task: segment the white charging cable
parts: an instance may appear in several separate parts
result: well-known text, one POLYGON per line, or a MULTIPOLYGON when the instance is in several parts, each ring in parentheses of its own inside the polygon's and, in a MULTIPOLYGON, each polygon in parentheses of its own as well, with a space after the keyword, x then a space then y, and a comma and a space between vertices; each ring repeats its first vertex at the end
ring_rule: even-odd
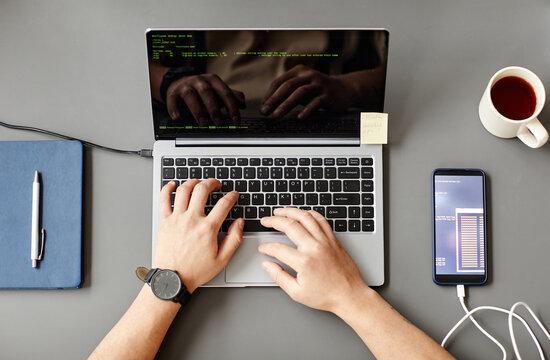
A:
POLYGON ((466 314, 459 320, 447 334, 440 345, 444 348, 446 343, 459 326, 463 324, 469 318, 479 330, 499 347, 503 355, 503 360, 507 359, 507 353, 503 345, 480 326, 478 322, 471 316, 478 311, 487 310, 502 312, 508 314, 508 323, 510 335, 514 349, 515 354, 518 360, 521 360, 513 328, 512 318, 516 318, 518 320, 524 325, 534 342, 538 350, 539 354, 541 360, 545 359, 540 343, 527 323, 523 318, 515 313, 516 308, 519 306, 524 306, 535 320, 546 336, 550 341, 550 336, 549 332, 527 304, 523 302, 518 302, 513 305, 510 310, 500 308, 491 306, 479 306, 469 311, 465 303, 465 290, 464 285, 457 285, 457 295, 462 306, 466 314))

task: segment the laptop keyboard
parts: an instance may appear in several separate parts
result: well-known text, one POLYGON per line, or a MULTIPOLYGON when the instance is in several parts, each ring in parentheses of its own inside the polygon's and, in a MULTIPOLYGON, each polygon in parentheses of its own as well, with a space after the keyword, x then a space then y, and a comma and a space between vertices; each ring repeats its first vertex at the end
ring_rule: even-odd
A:
MULTIPOLYGON (((226 231, 233 220, 241 217, 245 219, 244 231, 256 232, 261 231, 275 231, 260 225, 260 219, 265 216, 271 216, 274 208, 291 206, 306 210, 314 210, 326 217, 333 230, 337 232, 374 232, 374 210, 373 157, 340 157, 336 158, 308 157, 297 158, 293 157, 250 157, 162 157, 162 186, 173 180, 178 185, 192 178, 200 179, 217 178, 222 184, 220 191, 211 193, 204 212, 208 214, 219 199, 227 192, 235 190, 240 194, 237 204, 233 207, 222 226, 221 231, 226 231)), ((172 206, 176 194, 172 193, 172 206)))

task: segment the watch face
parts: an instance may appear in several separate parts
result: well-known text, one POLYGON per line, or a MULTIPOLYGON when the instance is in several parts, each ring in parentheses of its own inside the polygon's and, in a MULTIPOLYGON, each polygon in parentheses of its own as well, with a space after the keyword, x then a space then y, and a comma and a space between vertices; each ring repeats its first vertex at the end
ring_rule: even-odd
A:
POLYGON ((176 272, 168 270, 159 270, 153 278, 151 282, 151 286, 153 293, 158 297, 167 300, 172 299, 180 292, 181 288, 181 281, 179 277, 176 272))

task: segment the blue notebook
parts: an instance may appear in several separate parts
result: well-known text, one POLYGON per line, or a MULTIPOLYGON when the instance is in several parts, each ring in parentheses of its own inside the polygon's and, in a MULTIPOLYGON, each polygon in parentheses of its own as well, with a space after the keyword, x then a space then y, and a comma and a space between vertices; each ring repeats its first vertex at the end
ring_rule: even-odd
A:
POLYGON ((79 141, 0 141, 0 288, 34 289, 39 288, 75 288, 81 286, 83 161, 83 147, 79 141), (46 232, 43 256, 37 268, 32 268, 30 256, 31 234, 32 187, 35 170, 39 172, 41 179, 41 195, 40 210, 41 226, 46 232))

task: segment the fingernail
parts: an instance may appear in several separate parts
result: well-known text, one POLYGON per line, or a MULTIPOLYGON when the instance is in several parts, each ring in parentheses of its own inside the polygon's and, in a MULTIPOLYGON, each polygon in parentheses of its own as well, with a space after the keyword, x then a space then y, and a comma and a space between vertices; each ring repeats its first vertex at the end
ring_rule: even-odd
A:
POLYGON ((280 117, 281 113, 282 115, 282 110, 280 108, 276 109, 273 113, 273 116, 276 117, 280 117))
POLYGON ((239 224, 238 224, 241 230, 244 228, 244 223, 245 225, 244 219, 240 218, 239 220, 239 224))
POLYGON ((173 112, 171 115, 172 119, 175 120, 179 118, 179 113, 177 112, 173 112))
POLYGON ((269 106, 265 105, 261 107, 260 112, 263 114, 267 114, 269 111, 269 106))
POLYGON ((268 269, 268 267, 266 263, 264 262, 262 262, 261 266, 264 271, 267 271, 268 269))

